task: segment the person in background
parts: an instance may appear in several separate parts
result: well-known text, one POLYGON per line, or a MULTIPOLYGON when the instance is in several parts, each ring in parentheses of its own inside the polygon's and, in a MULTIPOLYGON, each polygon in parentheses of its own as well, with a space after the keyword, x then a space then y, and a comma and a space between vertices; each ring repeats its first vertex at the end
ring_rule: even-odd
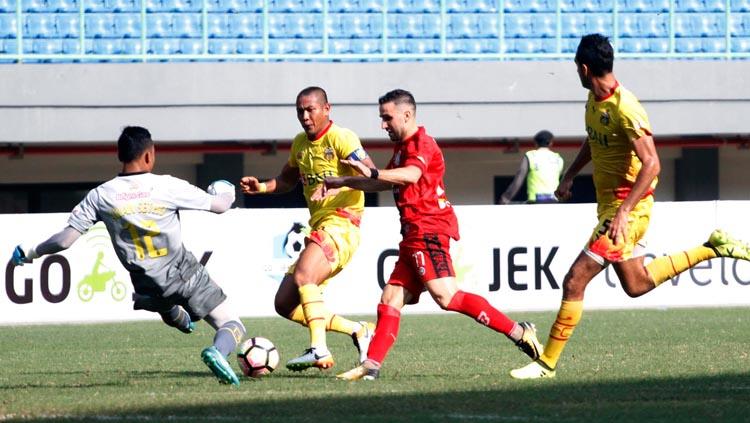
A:
POLYGON ((497 203, 504 205, 510 203, 526 179, 527 188, 527 203, 556 203, 557 199, 554 194, 558 186, 563 168, 563 160, 561 156, 551 149, 554 134, 546 130, 541 130, 533 137, 537 148, 526 152, 512 182, 501 196, 497 203))

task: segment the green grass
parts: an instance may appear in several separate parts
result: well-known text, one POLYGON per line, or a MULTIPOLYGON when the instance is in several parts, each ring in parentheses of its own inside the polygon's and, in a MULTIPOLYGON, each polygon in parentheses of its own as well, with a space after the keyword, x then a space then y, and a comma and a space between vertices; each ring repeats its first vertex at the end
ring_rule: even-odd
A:
MULTIPOLYGON (((592 421, 748 421, 750 417, 750 308, 586 312, 560 363, 556 380, 516 381, 509 378, 508 371, 528 361, 507 339, 460 315, 448 314, 403 317, 399 340, 387 360, 379 381, 351 383, 334 380, 334 373, 350 369, 356 357, 349 337, 331 333, 328 342, 338 361, 333 372, 291 373, 282 367, 264 380, 244 380, 239 389, 218 384, 199 359, 200 350, 211 342, 212 330, 202 322, 194 335, 184 335, 157 322, 55 326, 0 327, 0 420, 110 421, 233 422, 367 421, 371 422, 516 421, 567 422, 592 421)), ((304 329, 281 319, 245 319, 250 333, 271 338, 281 351, 282 363, 303 350, 309 336, 304 329)), ((535 320, 543 342, 555 313, 520 313, 511 317, 535 320)))

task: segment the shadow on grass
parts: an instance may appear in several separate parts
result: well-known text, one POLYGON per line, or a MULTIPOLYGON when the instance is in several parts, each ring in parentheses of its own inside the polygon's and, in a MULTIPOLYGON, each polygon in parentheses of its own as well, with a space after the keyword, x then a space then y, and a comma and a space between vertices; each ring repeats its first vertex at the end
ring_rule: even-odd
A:
POLYGON ((103 412, 104 416, 80 416, 70 420, 147 421, 194 422, 198 421, 327 422, 369 421, 373 422, 518 421, 576 422, 585 421, 626 421, 630 422, 659 421, 671 422, 704 421, 738 422, 750 420, 750 374, 734 374, 700 378, 675 378, 577 383, 567 383, 562 379, 553 380, 506 382, 474 391, 458 391, 411 394, 401 384, 385 378, 372 382, 342 383, 335 397, 310 399, 305 386, 294 386, 299 392, 299 399, 269 400, 253 400, 253 390, 263 390, 264 386, 245 383, 239 390, 230 388, 226 398, 221 401, 207 400, 203 405, 195 402, 178 406, 158 406, 140 407, 135 403, 125 416, 119 411, 103 412))

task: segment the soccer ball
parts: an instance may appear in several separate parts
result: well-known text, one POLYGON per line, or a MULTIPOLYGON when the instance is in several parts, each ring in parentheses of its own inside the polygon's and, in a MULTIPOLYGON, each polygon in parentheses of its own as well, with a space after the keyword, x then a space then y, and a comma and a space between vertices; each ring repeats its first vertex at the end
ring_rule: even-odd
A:
POLYGON ((215 195, 223 193, 230 193, 235 194, 235 186, 231 183, 225 180, 218 180, 213 182, 208 186, 207 191, 210 195, 215 195))
POLYGON ((294 223, 292 227, 287 234, 283 246, 284 253, 290 258, 297 258, 305 245, 305 239, 307 235, 305 229, 306 229, 304 225, 300 223, 294 223))
POLYGON ((280 359, 279 352, 271 341, 262 337, 255 337, 245 340, 241 345, 237 356, 240 367, 245 376, 257 378, 271 373, 277 366, 280 359))

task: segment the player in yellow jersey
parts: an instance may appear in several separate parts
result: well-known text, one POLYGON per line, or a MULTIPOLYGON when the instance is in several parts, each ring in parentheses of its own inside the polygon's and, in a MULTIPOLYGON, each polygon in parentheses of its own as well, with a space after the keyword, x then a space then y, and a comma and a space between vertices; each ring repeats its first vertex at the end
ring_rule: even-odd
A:
POLYGON ((519 379, 531 379, 555 376, 555 370, 564 346, 572 334, 582 315, 584 291, 589 282, 608 265, 612 265, 627 295, 637 297, 650 291, 665 281, 705 260, 717 257, 728 257, 750 260, 750 247, 719 230, 713 232, 705 244, 668 256, 660 257, 644 265, 644 236, 648 227, 660 163, 653 141, 651 128, 646 112, 632 93, 620 85, 612 72, 614 56, 612 47, 606 37, 597 34, 583 36, 574 58, 582 86, 589 90, 585 116, 587 136, 574 161, 567 170, 556 192, 557 197, 562 200, 570 198, 573 179, 588 162, 593 162, 593 178, 596 190, 598 222, 585 248, 572 265, 563 282, 563 297, 557 317, 550 331, 549 339, 540 358, 524 367, 511 371, 511 377, 519 379))
POLYGON ((288 161, 275 178, 262 182, 253 176, 244 176, 241 181, 242 191, 247 194, 280 193, 289 192, 300 180, 304 187, 304 194, 310 213, 310 234, 306 237, 305 247, 282 281, 275 297, 275 308, 278 314, 308 327, 310 332, 310 347, 300 356, 289 361, 286 366, 291 370, 298 371, 313 367, 328 369, 335 363, 326 343, 326 329, 351 335, 360 355, 360 362, 365 360, 374 325, 367 322, 355 322, 330 313, 325 307, 321 288, 348 263, 359 244, 359 224, 364 208, 364 196, 361 191, 345 188, 337 195, 321 201, 310 201, 310 196, 325 178, 331 176, 352 176, 357 173, 349 166, 341 164, 340 159, 359 160, 369 167, 375 166, 363 149, 357 134, 334 123, 329 116, 331 108, 325 91, 319 87, 307 87, 299 93, 296 100, 297 117, 304 130, 294 138, 288 161))

